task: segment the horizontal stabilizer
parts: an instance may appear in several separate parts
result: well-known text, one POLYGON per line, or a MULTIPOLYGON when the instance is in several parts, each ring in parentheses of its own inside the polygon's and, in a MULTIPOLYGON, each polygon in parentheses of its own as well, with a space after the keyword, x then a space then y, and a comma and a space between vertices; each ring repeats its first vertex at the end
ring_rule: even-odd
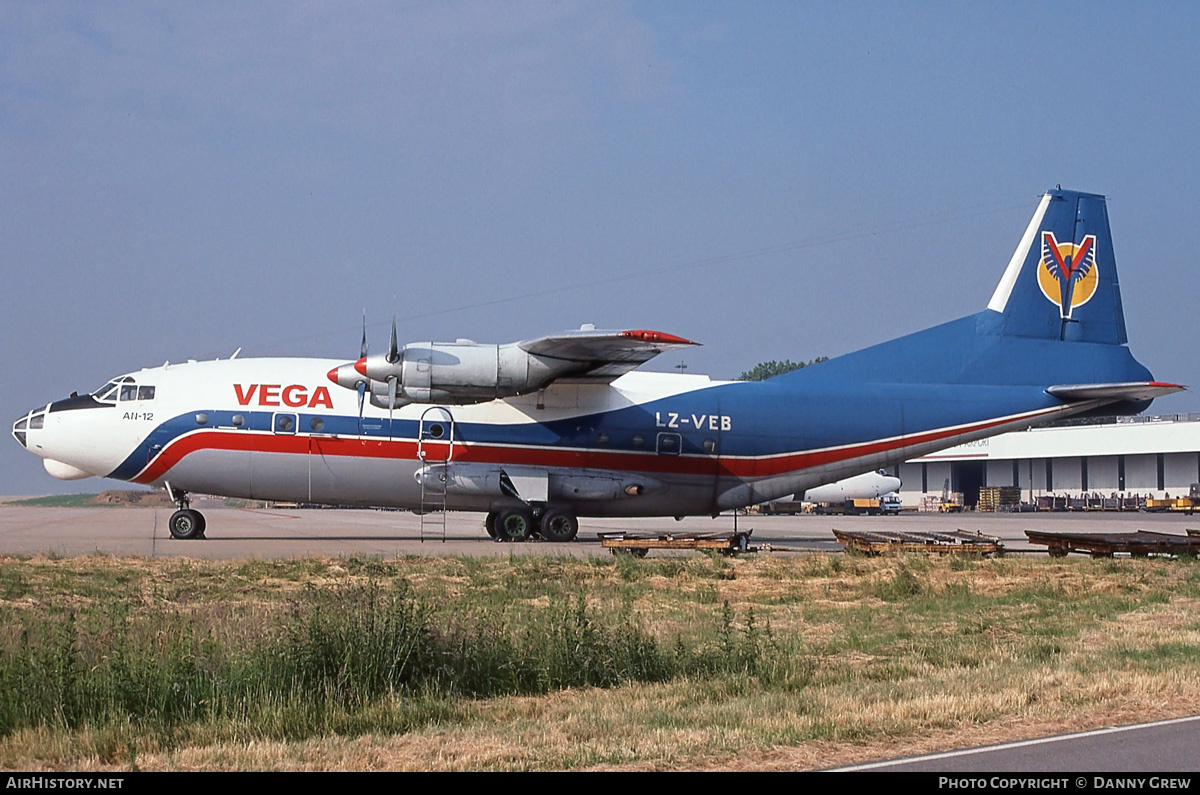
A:
POLYGON ((1180 385, 1162 382, 1148 381, 1150 382, 1133 382, 1098 384, 1058 385, 1049 387, 1046 392, 1065 401, 1071 402, 1087 400, 1101 400, 1114 402, 1123 401, 1137 402, 1149 400, 1179 391, 1183 391, 1186 387, 1180 385))

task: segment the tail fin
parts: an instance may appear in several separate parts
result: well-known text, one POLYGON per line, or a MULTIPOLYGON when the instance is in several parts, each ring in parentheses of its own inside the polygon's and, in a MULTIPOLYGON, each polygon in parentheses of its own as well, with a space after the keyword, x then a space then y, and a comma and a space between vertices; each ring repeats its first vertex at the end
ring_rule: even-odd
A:
POLYGON ((1044 194, 986 309, 980 312, 778 377, 796 382, 967 384, 1009 386, 1064 386, 1063 399, 1072 399, 1085 387, 1149 383, 1153 377, 1129 352, 1105 200, 1102 196, 1057 189, 1044 194))
POLYGON ((1104 196, 1057 189, 1045 193, 987 307, 997 318, 985 313, 987 333, 1030 338, 1123 345, 1127 340, 1115 261, 1104 196))

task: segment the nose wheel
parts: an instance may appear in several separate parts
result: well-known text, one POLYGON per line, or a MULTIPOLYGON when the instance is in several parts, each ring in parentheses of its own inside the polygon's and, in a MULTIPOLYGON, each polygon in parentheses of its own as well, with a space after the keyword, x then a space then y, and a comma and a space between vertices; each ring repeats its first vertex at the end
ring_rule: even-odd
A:
POLYGON ((206 522, 201 512, 191 509, 181 509, 173 513, 169 520, 168 528, 172 537, 182 540, 187 540, 204 538, 204 533, 206 526, 206 522))
POLYGON ((164 484, 168 495, 177 508, 168 521, 168 528, 172 537, 182 540, 200 539, 204 537, 206 522, 202 514, 198 511, 191 509, 186 491, 176 488, 172 488, 169 482, 164 484))

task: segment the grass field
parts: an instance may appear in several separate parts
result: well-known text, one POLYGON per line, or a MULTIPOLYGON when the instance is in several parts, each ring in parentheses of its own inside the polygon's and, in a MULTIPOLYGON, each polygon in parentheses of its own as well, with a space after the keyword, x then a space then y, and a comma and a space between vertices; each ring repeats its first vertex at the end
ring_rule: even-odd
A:
POLYGON ((95 500, 99 495, 95 493, 86 493, 82 494, 70 494, 3 500, 0 504, 29 507, 91 507, 95 505, 95 500))
POLYGON ((806 557, 597 559, 509 558, 306 559, 229 563, 104 557, 0 559, 0 764, 7 769, 444 769, 451 770, 812 768, 1118 723, 1194 714, 1200 707, 1200 570, 1194 561, 889 558, 819 555, 806 557))

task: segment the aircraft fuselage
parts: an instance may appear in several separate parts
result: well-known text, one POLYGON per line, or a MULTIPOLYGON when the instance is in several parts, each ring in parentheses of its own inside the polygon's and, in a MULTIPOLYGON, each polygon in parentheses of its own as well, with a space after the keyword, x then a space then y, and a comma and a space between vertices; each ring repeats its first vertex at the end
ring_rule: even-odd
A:
POLYGON ((716 382, 702 376, 630 372, 610 384, 555 384, 537 393, 461 407, 409 403, 390 412, 367 403, 360 420, 355 393, 329 385, 324 375, 337 362, 318 359, 241 359, 172 365, 131 373, 112 401, 83 396, 48 405, 39 429, 26 429, 26 446, 41 457, 88 474, 200 493, 259 499, 420 509, 424 490, 444 488, 448 509, 490 510, 515 498, 501 486, 501 472, 517 487, 516 499, 566 504, 580 516, 711 514, 790 494, 974 438, 1025 427, 1073 409, 1035 388, 963 387, 951 406, 937 386, 899 385, 892 389, 795 390, 771 383, 716 382))

